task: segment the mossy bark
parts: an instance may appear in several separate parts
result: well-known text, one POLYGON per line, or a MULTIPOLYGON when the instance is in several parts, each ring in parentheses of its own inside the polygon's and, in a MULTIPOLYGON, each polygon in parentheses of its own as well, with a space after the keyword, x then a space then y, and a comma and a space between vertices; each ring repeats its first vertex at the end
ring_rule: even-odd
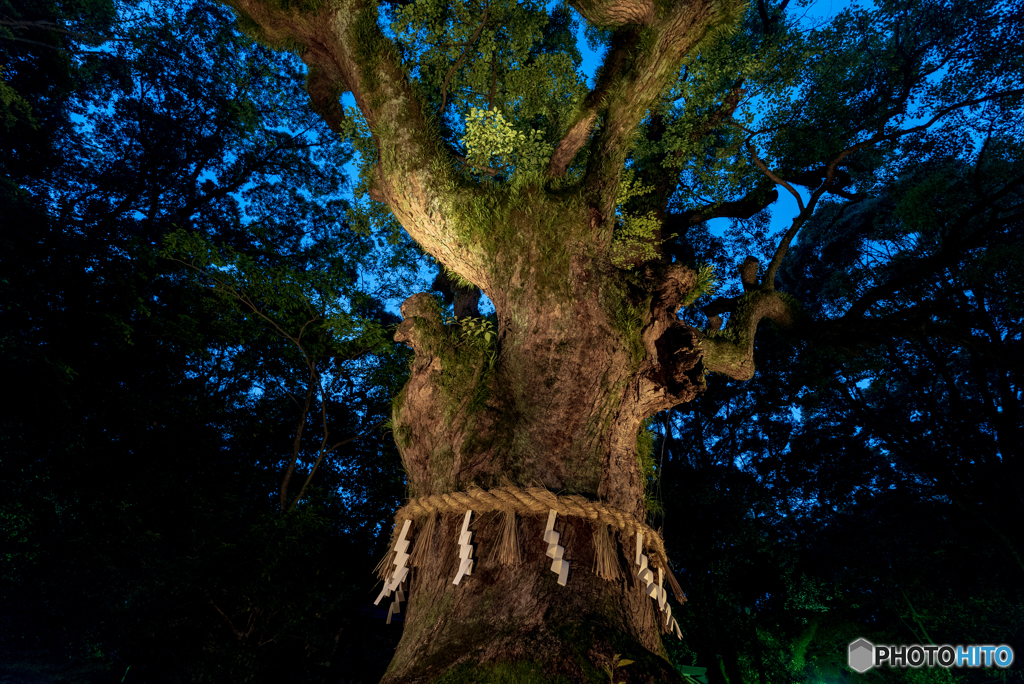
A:
MULTIPOLYGON (((497 348, 489 352, 459 346, 458 322, 446 327, 429 295, 415 295, 402 306, 404 321, 395 336, 416 351, 410 379, 392 416, 412 493, 419 496, 501 484, 542 485, 552 491, 600 499, 643 519, 644 478, 638 466, 637 433, 645 418, 672 405, 692 399, 704 387, 697 333, 676 320, 675 309, 695 282, 694 272, 678 265, 631 276, 580 248, 561 259, 565 269, 543 278, 521 276, 538 266, 531 250, 513 251, 494 261, 495 279, 509 286, 489 292, 498 314, 497 348), (492 370, 487 353, 495 354, 492 370)), ((622 578, 609 582, 594 575, 593 526, 580 519, 563 519, 557 524, 571 569, 567 587, 559 586, 542 538, 545 519, 527 517, 517 520, 523 563, 507 567, 496 562, 501 519, 484 515, 473 524, 476 569, 457 586, 451 584, 458 566, 458 533, 462 515, 443 516, 431 539, 411 538, 428 549, 412 573, 404 636, 384 682, 445 682, 452 672, 474 672, 468 681, 499 681, 510 664, 531 662, 533 677, 572 682, 607 680, 602 668, 617 653, 637 662, 616 674, 616 681, 673 681, 677 676, 662 655, 662 618, 635 578, 632 539, 616 539, 622 578)), ((526 236, 536 227, 513 222, 526 236)))

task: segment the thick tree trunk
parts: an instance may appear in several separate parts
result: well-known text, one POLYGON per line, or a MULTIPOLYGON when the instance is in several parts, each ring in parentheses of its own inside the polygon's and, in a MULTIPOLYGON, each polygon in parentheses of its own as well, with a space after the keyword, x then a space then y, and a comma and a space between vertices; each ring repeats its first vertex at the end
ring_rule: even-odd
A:
MULTIPOLYGON (((445 326, 435 301, 427 295, 415 295, 402 306, 404 321, 395 337, 416 349, 411 379, 394 405, 394 430, 408 475, 412 497, 510 484, 542 487, 559 494, 574 494, 607 503, 644 520, 644 478, 638 466, 637 435, 643 421, 655 412, 691 398, 704 387, 697 335, 674 318, 678 302, 695 283, 692 270, 670 266, 661 273, 624 279, 622 272, 573 254, 558 278, 523 277, 529 255, 523 251, 505 264, 509 276, 507 291, 489 292, 498 314, 497 344, 471 343, 457 322, 445 326)), ((499 542, 500 514, 473 515, 474 571, 456 586, 452 583, 459 565, 460 512, 443 515, 429 537, 421 520, 411 529, 412 549, 421 555, 410 576, 405 632, 384 682, 485 681, 609 681, 603 670, 617 654, 636 662, 615 671, 615 682, 679 681, 660 644, 665 622, 636 577, 634 539, 613 538, 622 579, 605 581, 596 575, 592 523, 581 518, 559 517, 556 527, 571 568, 566 586, 558 586, 543 538, 546 516, 516 516, 522 564, 503 567, 495 557, 499 542)))
MULTIPOLYGON (((665 659, 661 639, 661 616, 631 571, 615 582, 600 579, 593 571, 592 530, 590 523, 571 517, 557 525, 571 567, 566 587, 558 585, 542 537, 545 520, 521 518, 518 531, 523 548, 522 564, 503 568, 492 556, 498 542, 498 517, 485 515, 473 527, 477 562, 472 574, 453 584, 458 562, 457 540, 462 516, 445 517, 430 540, 414 539, 414 543, 428 543, 430 551, 413 573, 411 595, 405 617, 405 632, 384 682, 448 682, 530 681, 608 682, 601 668, 610 664, 615 653, 637 662, 617 671, 616 682, 671 682, 680 679, 665 659)), ((621 556, 620 565, 627 571, 631 563, 621 556)))

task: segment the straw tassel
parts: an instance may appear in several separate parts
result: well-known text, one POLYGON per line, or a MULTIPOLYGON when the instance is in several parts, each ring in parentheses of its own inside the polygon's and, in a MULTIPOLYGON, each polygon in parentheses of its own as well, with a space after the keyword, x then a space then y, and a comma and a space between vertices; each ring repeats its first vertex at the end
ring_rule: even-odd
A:
POLYGON ((602 522, 598 522, 594 527, 594 532, 593 536, 595 556, 595 573, 602 579, 614 581, 620 579, 621 573, 615 547, 608 533, 608 526, 602 522))
POLYGON ((499 533, 500 539, 497 556, 498 562, 503 566, 518 566, 521 562, 521 557, 519 545, 516 517, 514 510, 507 510, 502 513, 501 525, 499 533))
POLYGON ((384 598, 397 590, 397 594, 388 613, 388 624, 393 613, 400 612, 400 604, 404 599, 404 594, 401 589, 402 584, 408 576, 410 569, 407 563, 410 557, 408 550, 411 542, 407 538, 411 525, 412 520, 406 519, 393 549, 393 559, 394 570, 389 577, 385 578, 384 586, 374 603, 376 606, 384 598))
POLYGON ((392 568, 396 554, 394 547, 397 537, 398 529, 396 525, 395 531, 393 532, 388 551, 375 568, 374 572, 381 581, 388 582, 393 572, 392 568))
POLYGON ((430 550, 433 545, 433 540, 437 524, 437 516, 434 514, 427 516, 422 529, 417 536, 417 543, 413 547, 413 552, 410 561, 410 566, 420 567, 425 564, 428 558, 430 550))

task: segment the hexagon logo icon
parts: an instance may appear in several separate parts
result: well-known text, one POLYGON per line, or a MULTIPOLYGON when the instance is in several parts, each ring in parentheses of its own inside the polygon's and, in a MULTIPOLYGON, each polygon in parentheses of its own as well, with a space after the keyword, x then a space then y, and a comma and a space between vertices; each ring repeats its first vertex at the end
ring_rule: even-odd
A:
POLYGON ((863 673, 872 668, 874 657, 874 645, 861 637, 849 645, 848 654, 848 663, 850 668, 859 673, 863 673))

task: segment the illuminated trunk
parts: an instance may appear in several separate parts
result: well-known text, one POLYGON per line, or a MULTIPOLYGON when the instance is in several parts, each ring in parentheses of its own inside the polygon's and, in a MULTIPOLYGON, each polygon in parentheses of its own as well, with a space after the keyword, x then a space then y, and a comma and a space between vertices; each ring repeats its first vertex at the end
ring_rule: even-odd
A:
MULTIPOLYGON (((674 266, 658 274, 659 289, 644 288, 645 276, 624 277, 625 272, 578 255, 566 255, 564 271, 540 278, 530 261, 531 248, 509 249, 497 266, 509 275, 506 290, 488 292, 498 313, 498 336, 489 346, 457 323, 445 326, 432 297, 415 294, 402 306, 404 321, 395 337, 416 349, 411 378, 394 405, 394 430, 407 472, 412 498, 513 484, 605 502, 643 521, 645 482, 638 463, 637 435, 643 421, 657 411, 693 398, 703 385, 697 335, 674 318, 679 301, 694 285, 694 273, 674 266)), ((547 514, 516 516, 522 564, 504 566, 497 559, 502 513, 473 514, 474 570, 456 586, 462 511, 441 514, 432 532, 417 518, 409 534, 419 564, 410 573, 404 635, 383 682, 482 681, 609 681, 603 669, 618 654, 636 662, 616 671, 615 681, 673 681, 678 677, 663 655, 664 618, 636 576, 635 539, 621 533, 612 537, 622 577, 614 581, 596 576, 593 523, 578 517, 560 516, 556 525, 570 568, 566 586, 560 586, 543 538, 547 514)))

